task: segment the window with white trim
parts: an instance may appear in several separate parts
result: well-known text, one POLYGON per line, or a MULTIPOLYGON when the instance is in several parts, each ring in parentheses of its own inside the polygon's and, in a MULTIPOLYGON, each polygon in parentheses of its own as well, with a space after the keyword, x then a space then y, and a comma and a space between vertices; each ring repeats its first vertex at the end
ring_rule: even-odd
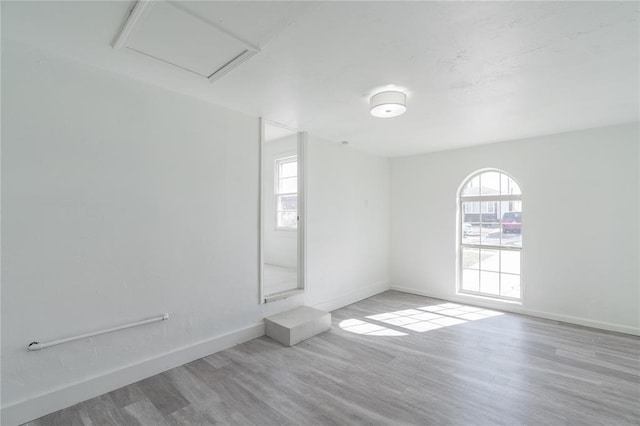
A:
POLYGON ((458 291, 462 293, 473 294, 511 300, 521 300, 521 293, 522 207, 522 195, 519 184, 510 175, 498 170, 482 170, 470 176, 463 184, 459 193, 460 230, 459 235, 459 274, 458 291))
POLYGON ((275 159, 275 195, 276 217, 276 230, 297 230, 297 191, 298 185, 297 180, 298 170, 297 155, 275 159))

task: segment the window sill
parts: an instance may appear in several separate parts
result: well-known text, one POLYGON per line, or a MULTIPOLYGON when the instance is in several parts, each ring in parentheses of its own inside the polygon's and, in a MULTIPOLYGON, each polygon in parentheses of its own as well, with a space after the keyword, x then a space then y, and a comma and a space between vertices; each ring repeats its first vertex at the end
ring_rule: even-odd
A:
POLYGON ((457 296, 467 297, 471 299, 483 300, 485 301, 502 303, 511 305, 522 306, 522 300, 517 300, 498 297, 498 296, 494 297, 487 295, 485 295, 474 293, 465 292, 460 290, 456 292, 457 296))

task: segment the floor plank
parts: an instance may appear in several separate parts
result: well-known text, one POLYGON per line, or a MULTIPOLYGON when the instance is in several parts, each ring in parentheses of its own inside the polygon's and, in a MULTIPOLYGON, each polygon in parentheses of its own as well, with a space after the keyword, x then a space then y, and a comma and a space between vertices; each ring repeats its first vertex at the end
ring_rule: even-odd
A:
POLYGON ((399 292, 389 291, 333 312, 333 329, 288 349, 264 336, 38 419, 28 425, 218 425, 339 425, 349 424, 536 425, 543 424, 640 425, 640 338, 633 336, 458 304, 399 292))

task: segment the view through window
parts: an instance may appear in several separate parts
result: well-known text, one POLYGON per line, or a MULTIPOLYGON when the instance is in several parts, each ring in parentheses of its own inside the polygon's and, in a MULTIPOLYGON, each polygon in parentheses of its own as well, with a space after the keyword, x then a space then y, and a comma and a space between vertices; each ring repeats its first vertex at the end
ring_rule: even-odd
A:
POLYGON ((520 300, 521 294, 522 207, 522 195, 520 187, 514 179, 505 173, 497 170, 489 170, 476 173, 466 180, 459 195, 460 229, 460 273, 459 292, 482 295, 498 298, 520 300))

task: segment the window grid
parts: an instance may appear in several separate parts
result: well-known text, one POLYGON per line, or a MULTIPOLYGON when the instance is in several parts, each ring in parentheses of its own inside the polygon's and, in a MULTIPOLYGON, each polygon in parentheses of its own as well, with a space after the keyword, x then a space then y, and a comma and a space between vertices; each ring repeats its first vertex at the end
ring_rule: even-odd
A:
POLYGON ((503 220, 503 214, 508 211, 522 211, 521 191, 515 180, 503 172, 493 170, 476 173, 466 180, 462 188, 459 199, 460 207, 460 230, 466 229, 465 224, 479 226, 479 234, 477 243, 465 241, 466 231, 460 232, 460 255, 459 292, 512 300, 520 300, 522 293, 521 268, 521 221, 519 234, 520 238, 519 245, 515 246, 505 246, 503 220), (506 269, 504 262, 504 253, 518 253, 511 261, 516 258, 517 273, 513 272, 514 264, 506 269), (489 229, 497 224, 498 228, 497 245, 495 235, 491 238, 482 233, 485 228, 489 229), (490 266, 491 259, 485 263, 483 252, 494 252, 493 258, 497 258, 497 268, 490 266), (484 213, 496 213, 497 222, 485 222, 484 213), (509 294, 509 288, 505 289, 505 281, 513 286, 517 283, 517 296, 509 294), (491 176, 493 180, 493 188, 483 186, 483 176, 491 176), (474 257, 477 252, 477 269, 467 263, 471 257, 466 255, 470 254, 474 257), (478 215, 476 222, 465 220, 469 213, 478 215), (485 291, 490 283, 494 287, 497 277, 497 288, 493 291, 485 291), (485 282, 483 287, 483 276, 494 278, 491 282, 485 282), (472 281, 468 279, 474 275, 478 276, 472 281))
POLYGON ((297 168, 297 155, 275 159, 275 196, 276 218, 276 230, 297 230, 297 168))

